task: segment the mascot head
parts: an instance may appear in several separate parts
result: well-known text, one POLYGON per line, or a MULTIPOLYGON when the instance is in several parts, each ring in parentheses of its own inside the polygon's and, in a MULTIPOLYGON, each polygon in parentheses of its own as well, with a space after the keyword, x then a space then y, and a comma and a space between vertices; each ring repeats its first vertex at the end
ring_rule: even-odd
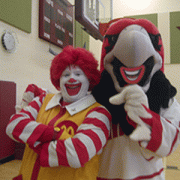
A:
POLYGON ((148 90, 152 76, 159 70, 164 71, 164 50, 161 37, 159 32, 155 25, 149 21, 145 19, 136 19, 124 18, 112 23, 106 32, 104 37, 102 49, 101 64, 101 72, 105 69, 110 75, 113 81, 116 91, 120 92, 123 87, 129 84, 137 84, 141 86, 145 92, 148 90))

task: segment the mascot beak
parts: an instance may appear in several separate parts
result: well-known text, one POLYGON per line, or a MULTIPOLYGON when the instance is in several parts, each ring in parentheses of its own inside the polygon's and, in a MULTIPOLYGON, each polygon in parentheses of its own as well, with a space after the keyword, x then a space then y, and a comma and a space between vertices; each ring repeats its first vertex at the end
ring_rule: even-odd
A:
POLYGON ((132 68, 140 66, 150 57, 153 56, 155 61, 155 65, 156 63, 160 63, 161 65, 162 60, 161 56, 159 54, 154 48, 150 38, 146 30, 142 27, 138 25, 131 25, 122 30, 122 31, 119 36, 117 41, 113 49, 113 56, 117 58, 122 63, 127 67, 132 67, 132 68))
POLYGON ((154 48, 150 38, 146 30, 145 29, 138 25, 132 25, 130 26, 129 26, 122 31, 119 36, 116 44, 113 50, 114 52, 114 56, 118 59, 127 67, 137 67, 142 65, 149 57, 153 56, 156 58, 154 58, 157 62, 159 61, 161 62, 162 60, 160 56, 156 51, 154 48))

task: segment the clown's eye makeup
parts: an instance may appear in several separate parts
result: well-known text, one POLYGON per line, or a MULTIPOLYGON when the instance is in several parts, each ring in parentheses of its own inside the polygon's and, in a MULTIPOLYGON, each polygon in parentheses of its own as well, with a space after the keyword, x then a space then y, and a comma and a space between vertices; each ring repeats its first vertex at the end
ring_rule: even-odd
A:
POLYGON ((77 77, 78 76, 84 75, 85 74, 81 71, 77 70, 75 70, 74 73, 77 77))
POLYGON ((70 75, 70 72, 64 72, 63 71, 62 76, 67 77, 71 76, 70 75))

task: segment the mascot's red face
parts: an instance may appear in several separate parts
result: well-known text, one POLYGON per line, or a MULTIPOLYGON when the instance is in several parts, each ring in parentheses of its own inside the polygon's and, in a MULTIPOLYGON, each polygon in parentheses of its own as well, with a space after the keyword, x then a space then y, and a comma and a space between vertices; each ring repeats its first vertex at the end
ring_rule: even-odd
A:
POLYGON ((155 72, 159 70, 164 71, 164 50, 161 38, 158 29, 150 21, 143 19, 133 19, 125 18, 119 20, 110 26, 106 33, 103 41, 101 61, 101 72, 105 69, 110 74, 112 79, 114 83, 115 88, 119 93, 121 90, 121 88, 129 84, 139 84, 146 92, 149 87, 150 81, 155 72))

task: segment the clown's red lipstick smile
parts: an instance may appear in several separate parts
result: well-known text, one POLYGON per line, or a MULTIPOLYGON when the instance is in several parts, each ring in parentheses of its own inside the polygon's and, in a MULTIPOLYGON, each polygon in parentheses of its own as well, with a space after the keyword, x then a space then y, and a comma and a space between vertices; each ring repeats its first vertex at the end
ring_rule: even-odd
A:
POLYGON ((77 84, 65 84, 66 89, 68 93, 70 96, 74 96, 74 95, 78 94, 81 88, 81 85, 83 84, 79 83, 77 84))

